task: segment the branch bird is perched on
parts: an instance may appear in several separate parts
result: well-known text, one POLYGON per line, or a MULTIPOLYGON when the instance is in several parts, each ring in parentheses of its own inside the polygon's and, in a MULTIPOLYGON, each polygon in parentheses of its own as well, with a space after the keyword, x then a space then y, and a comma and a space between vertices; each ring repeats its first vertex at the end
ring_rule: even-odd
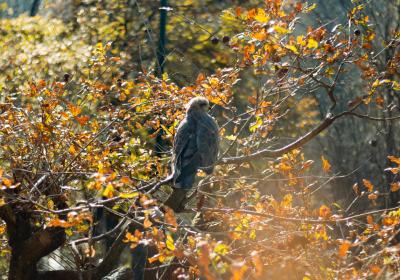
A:
POLYGON ((212 173, 218 156, 219 144, 219 128, 216 122, 208 113, 210 107, 207 99, 202 97, 194 97, 187 105, 186 115, 178 127, 174 141, 172 166, 174 191, 165 203, 168 206, 178 212, 182 206, 181 204, 188 190, 193 187, 195 181, 195 177, 198 170, 202 170, 208 174, 212 173))

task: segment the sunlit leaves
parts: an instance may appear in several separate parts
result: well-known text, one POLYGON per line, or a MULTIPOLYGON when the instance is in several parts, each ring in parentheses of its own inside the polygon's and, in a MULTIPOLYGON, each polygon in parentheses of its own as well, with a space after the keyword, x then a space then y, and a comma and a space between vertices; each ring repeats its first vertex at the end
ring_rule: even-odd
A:
POLYGON ((308 39, 306 47, 310 49, 313 49, 318 48, 318 42, 315 40, 311 38, 309 39, 308 39))
POLYGON ((363 179, 363 183, 365 187, 366 187, 369 192, 373 192, 374 187, 372 183, 370 183, 372 182, 366 179, 363 179))
POLYGON ((48 227, 59 227, 67 229, 73 227, 75 227, 78 232, 85 232, 89 229, 88 224, 93 223, 93 218, 91 213, 87 212, 83 212, 79 213, 74 211, 70 211, 67 216, 67 220, 56 218, 58 217, 52 218, 50 219, 47 224, 48 227))
POLYGON ((299 52, 297 48, 295 47, 297 46, 291 45, 286 45, 286 48, 292 51, 293 53, 298 54, 299 54, 299 52))
POLYGON ((319 209, 319 216, 325 219, 329 218, 331 215, 331 211, 329 207, 325 205, 321 205, 319 209))
POLYGON ((324 172, 329 172, 331 170, 331 166, 328 160, 322 155, 321 158, 322 164, 322 168, 324 172))
POLYGON ((344 258, 346 257, 349 250, 351 246, 351 243, 348 241, 346 240, 342 242, 342 243, 339 247, 338 254, 340 258, 344 258))
POLYGON ((255 13, 253 17, 251 12, 250 11, 248 15, 250 19, 252 17, 257 21, 263 23, 267 23, 270 19, 270 17, 269 17, 264 9, 258 8, 255 13))
POLYGON ((112 184, 108 184, 104 190, 102 194, 105 197, 110 198, 114 197, 114 192, 115 192, 114 188, 112 184))

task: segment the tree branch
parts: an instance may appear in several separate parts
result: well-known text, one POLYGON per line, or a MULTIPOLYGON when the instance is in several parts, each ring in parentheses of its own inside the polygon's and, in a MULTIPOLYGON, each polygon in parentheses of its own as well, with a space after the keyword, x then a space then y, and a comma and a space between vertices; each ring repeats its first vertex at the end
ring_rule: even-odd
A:
POLYGON ((241 156, 236 157, 224 158, 220 160, 219 164, 236 164, 246 162, 257 159, 264 158, 273 158, 278 157, 294 149, 301 147, 317 136, 331 125, 332 125, 334 121, 342 117, 347 115, 369 120, 376 121, 390 121, 400 119, 400 116, 389 118, 381 118, 371 117, 367 115, 358 114, 350 110, 351 111, 346 111, 334 116, 328 114, 324 120, 316 127, 312 130, 303 136, 299 138, 293 142, 281 148, 274 150, 265 149, 261 150, 249 155, 241 156))
POLYGON ((320 133, 328 127, 337 119, 343 116, 345 114, 344 113, 334 116, 328 114, 324 120, 316 127, 305 135, 299 138, 295 141, 279 149, 273 150, 266 149, 258 151, 252 154, 244 156, 225 158, 221 159, 220 164, 234 164, 246 162, 257 159, 261 158, 270 157, 274 158, 286 153, 294 149, 298 148, 302 146, 314 138, 320 133))

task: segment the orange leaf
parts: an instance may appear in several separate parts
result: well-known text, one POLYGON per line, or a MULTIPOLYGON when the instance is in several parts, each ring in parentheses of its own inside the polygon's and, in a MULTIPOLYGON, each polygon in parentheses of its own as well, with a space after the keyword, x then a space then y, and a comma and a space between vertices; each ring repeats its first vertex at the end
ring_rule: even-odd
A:
POLYGON ((319 216, 326 219, 330 217, 331 215, 331 211, 329 207, 325 205, 322 205, 319 209, 319 216))
POLYGON ((68 103, 68 108, 72 115, 75 117, 80 114, 82 110, 81 108, 74 105, 70 103, 69 105, 68 103))
POLYGON ((388 159, 392 162, 397 164, 400 165, 400 158, 399 158, 392 156, 388 156, 388 159))
POLYGON ((178 226, 176 218, 172 209, 168 208, 167 208, 165 212, 165 221, 169 224, 175 227, 177 227, 178 226))
POLYGON ((322 167, 324 172, 329 172, 331 168, 331 166, 328 160, 323 157, 325 156, 321 156, 322 163, 322 167))
POLYGON ((339 253, 338 251, 339 257, 344 258, 345 258, 349 249, 351 245, 352 244, 348 241, 344 241, 339 247, 339 253))
POLYGON ((394 192, 398 191, 400 188, 400 182, 394 182, 396 183, 391 183, 391 191, 394 192))
POLYGON ((7 187, 11 187, 12 185, 12 181, 10 179, 3 177, 2 180, 3 185, 5 185, 7 187))
POLYGON ((152 222, 147 218, 149 217, 146 217, 143 223, 143 227, 146 228, 148 228, 152 226, 152 222))
POLYGON ((84 116, 78 117, 76 116, 75 118, 81 126, 85 125, 88 121, 89 120, 89 116, 84 116))
POLYGON ((373 217, 370 215, 368 215, 367 218, 367 223, 371 225, 375 224, 374 223, 373 217))
POLYGON ((363 179, 363 183, 366 188, 367 188, 369 192, 372 192, 374 188, 373 184, 368 180, 367 179, 363 179))
POLYGON ((371 268, 371 272, 375 274, 378 274, 381 270, 377 265, 373 265, 371 268))

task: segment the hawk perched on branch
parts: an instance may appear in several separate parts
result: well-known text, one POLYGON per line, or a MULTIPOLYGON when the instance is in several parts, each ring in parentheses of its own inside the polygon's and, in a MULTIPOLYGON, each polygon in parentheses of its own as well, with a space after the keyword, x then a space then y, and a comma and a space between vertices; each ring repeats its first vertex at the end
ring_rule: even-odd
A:
POLYGON ((178 127, 174 141, 172 166, 174 191, 165 204, 169 206, 175 210, 179 209, 180 205, 186 194, 187 190, 193 187, 197 171, 202 170, 208 174, 212 173, 218 156, 219 144, 219 128, 216 122, 208 113, 210 106, 208 100, 202 97, 195 97, 188 102, 186 115, 178 127))

